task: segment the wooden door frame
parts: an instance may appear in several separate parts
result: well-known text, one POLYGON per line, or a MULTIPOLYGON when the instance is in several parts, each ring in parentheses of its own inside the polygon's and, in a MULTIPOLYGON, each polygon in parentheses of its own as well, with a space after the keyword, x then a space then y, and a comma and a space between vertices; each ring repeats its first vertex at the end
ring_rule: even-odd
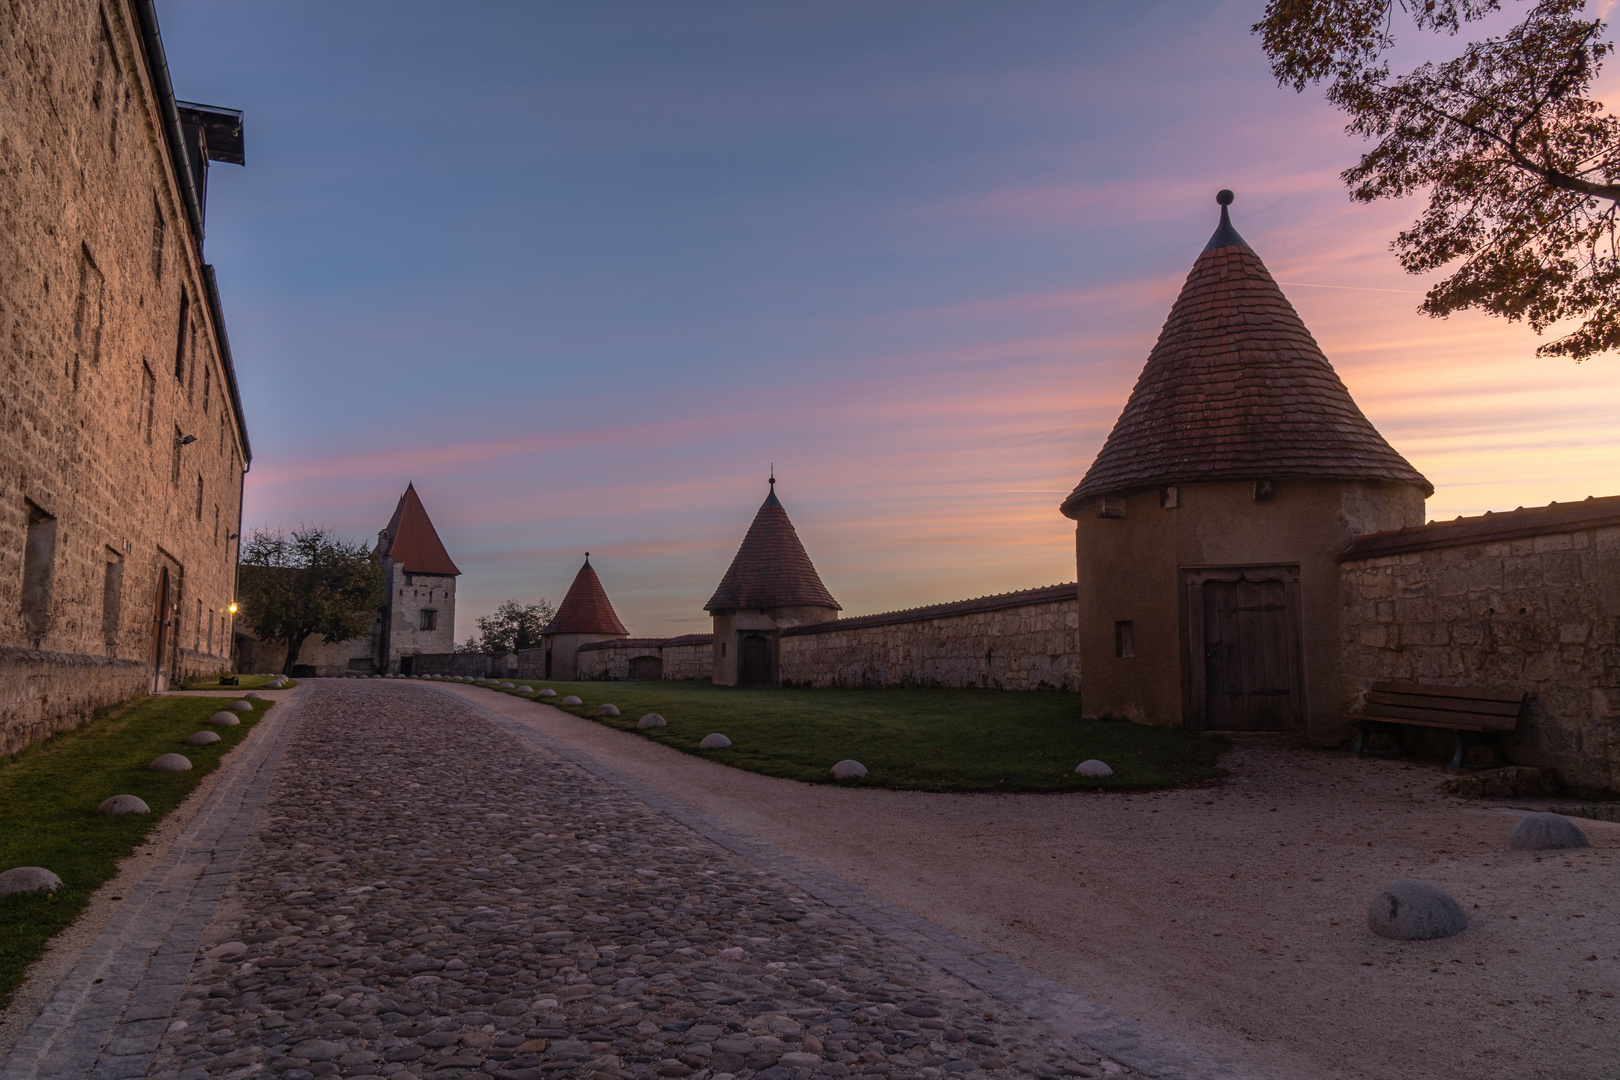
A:
POLYGON ((1197 730, 1209 730, 1206 709, 1208 687, 1205 661, 1203 583, 1212 582, 1238 583, 1246 580, 1251 583, 1282 582, 1284 589, 1289 636, 1293 646, 1291 689, 1298 704, 1291 730, 1303 731, 1308 717, 1307 683, 1303 649, 1303 625, 1299 566, 1295 564, 1268 564, 1255 566, 1183 567, 1181 571, 1186 617, 1184 621, 1188 678, 1186 686, 1188 727, 1197 730))

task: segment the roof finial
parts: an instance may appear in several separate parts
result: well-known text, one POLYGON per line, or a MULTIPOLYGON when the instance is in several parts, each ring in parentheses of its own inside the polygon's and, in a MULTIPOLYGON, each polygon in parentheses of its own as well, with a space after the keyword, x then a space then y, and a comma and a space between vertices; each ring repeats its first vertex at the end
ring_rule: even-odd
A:
POLYGON ((590 553, 587 551, 585 554, 585 565, 587 566, 591 565, 589 563, 590 553))
POLYGON ((775 480, 774 475, 774 463, 772 463, 770 467, 769 483, 774 491, 775 480))
POLYGON ((1230 220, 1228 209, 1236 197, 1230 189, 1222 189, 1217 193, 1216 200, 1221 207, 1221 217, 1219 225, 1207 244, 1204 250, 1207 251, 1213 248, 1229 246, 1249 246, 1245 240, 1237 233, 1230 220))

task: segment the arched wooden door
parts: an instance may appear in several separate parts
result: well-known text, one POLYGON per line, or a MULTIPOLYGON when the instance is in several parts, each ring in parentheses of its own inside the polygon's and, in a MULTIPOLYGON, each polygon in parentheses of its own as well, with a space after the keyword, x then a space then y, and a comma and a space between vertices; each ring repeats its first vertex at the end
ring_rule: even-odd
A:
POLYGON ((154 603, 152 637, 152 692, 157 693, 166 690, 169 676, 169 657, 173 623, 171 594, 172 588, 168 567, 162 567, 159 572, 154 603))
POLYGON ((769 641, 765 636, 757 634, 744 634, 739 643, 739 685, 756 687, 772 685, 772 678, 769 641))

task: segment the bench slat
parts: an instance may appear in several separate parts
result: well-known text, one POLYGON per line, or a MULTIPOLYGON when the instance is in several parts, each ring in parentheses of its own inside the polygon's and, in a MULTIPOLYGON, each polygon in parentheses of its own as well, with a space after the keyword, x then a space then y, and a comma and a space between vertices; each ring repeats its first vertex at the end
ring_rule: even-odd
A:
POLYGON ((1522 704, 1527 696, 1527 691, 1431 685, 1390 681, 1374 683, 1371 688, 1373 692, 1411 694, 1444 698, 1454 698, 1517 703, 1522 704))
POLYGON ((1511 716, 1495 716, 1477 713, 1451 712, 1434 709, 1413 709, 1392 705, 1371 705, 1365 709, 1363 719, 1387 719, 1417 725, 1484 731, 1509 731, 1517 728, 1518 718, 1517 712, 1511 716))
POLYGON ((1433 709, 1437 711, 1502 716, 1518 716, 1523 706, 1517 702, 1483 701, 1455 698, 1431 698, 1408 694, 1383 693, 1374 691, 1368 694, 1366 699, 1369 705, 1373 704, 1418 709, 1433 709))

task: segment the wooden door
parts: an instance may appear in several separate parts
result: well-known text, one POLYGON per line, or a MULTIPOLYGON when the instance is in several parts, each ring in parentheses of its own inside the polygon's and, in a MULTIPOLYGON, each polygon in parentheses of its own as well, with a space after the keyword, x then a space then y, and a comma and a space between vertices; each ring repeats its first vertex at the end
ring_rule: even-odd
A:
POLYGON ((630 679, 641 681, 657 681, 662 679, 662 661, 660 657, 652 656, 634 657, 630 662, 630 679))
POLYGON ((739 686, 772 686, 769 641, 764 635, 750 634, 741 638, 739 652, 739 686))
POLYGON ((157 693, 167 689, 168 671, 168 646, 172 624, 170 575, 167 567, 162 567, 159 573, 154 604, 153 618, 152 661, 153 665, 152 692, 157 693))
POLYGON ((1247 570, 1203 573, 1189 583, 1190 603, 1191 690, 1194 726, 1210 730, 1249 731, 1290 731, 1304 726, 1305 706, 1297 605, 1297 572, 1247 570))

